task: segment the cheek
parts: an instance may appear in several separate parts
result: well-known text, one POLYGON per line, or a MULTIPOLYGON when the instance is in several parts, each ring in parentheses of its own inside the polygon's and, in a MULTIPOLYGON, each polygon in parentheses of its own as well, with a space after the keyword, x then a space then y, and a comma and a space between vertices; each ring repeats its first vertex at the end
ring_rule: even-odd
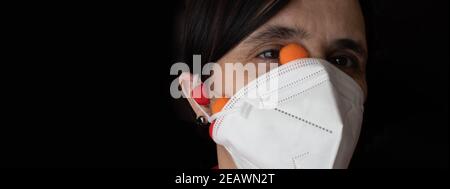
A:
POLYGON ((362 89, 363 90, 365 99, 367 98, 368 91, 368 87, 367 83, 366 76, 365 68, 364 68, 357 81, 360 86, 362 89))
POLYGON ((365 71, 357 71, 341 70, 343 71, 353 79, 361 88, 364 94, 365 99, 367 96, 367 88, 366 76, 365 71))
POLYGON ((237 76, 239 71, 236 71, 236 64, 232 63, 220 63, 219 61, 217 68, 221 71, 215 70, 214 73, 210 78, 210 82, 213 82, 213 93, 215 98, 225 97, 229 98, 233 96, 237 91, 239 89, 243 87, 247 82, 247 80, 242 81, 242 78, 237 76))
POLYGON ((368 92, 368 88, 366 80, 364 79, 362 87, 364 94, 365 100, 367 98, 368 92))
POLYGON ((365 99, 367 98, 367 94, 368 88, 367 83, 365 77, 363 77, 361 78, 355 79, 355 80, 361 88, 362 89, 364 93, 364 97, 365 99))
POLYGON ((248 83, 254 80, 261 75, 269 71, 270 69, 270 64, 266 64, 264 63, 260 65, 259 64, 251 63, 242 64, 238 63, 219 63, 221 71, 220 72, 215 72, 212 77, 212 81, 214 82, 214 86, 215 94, 219 94, 224 97, 231 97, 238 92, 241 88, 245 87, 248 83), (221 89, 221 91, 215 90, 217 89, 221 89))

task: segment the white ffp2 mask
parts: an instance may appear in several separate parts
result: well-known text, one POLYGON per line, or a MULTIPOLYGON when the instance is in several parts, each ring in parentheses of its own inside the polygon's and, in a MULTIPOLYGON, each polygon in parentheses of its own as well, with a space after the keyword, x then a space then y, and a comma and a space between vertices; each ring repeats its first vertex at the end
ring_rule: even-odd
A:
POLYGON ((219 114, 214 116, 216 119, 212 135, 214 141, 225 147, 232 157, 236 166, 240 168, 347 168, 350 161, 358 139, 362 122, 364 94, 361 88, 353 79, 340 70, 324 60, 308 58, 295 60, 279 67, 259 77, 237 92, 228 102, 219 114), (268 90, 261 92, 260 88, 267 86, 274 79, 278 84, 275 90, 268 90), (249 93, 259 94, 253 96, 249 93), (267 104, 272 107, 267 109, 267 104))

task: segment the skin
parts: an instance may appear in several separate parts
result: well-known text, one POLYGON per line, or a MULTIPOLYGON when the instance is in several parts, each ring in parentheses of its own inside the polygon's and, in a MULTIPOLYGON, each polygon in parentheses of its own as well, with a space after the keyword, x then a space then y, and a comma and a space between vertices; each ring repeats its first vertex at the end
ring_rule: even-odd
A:
MULTIPOLYGON (((300 44, 308 50, 310 57, 326 59, 353 78, 360 86, 367 97, 367 86, 365 76, 367 53, 367 46, 365 37, 364 20, 359 4, 357 0, 317 0, 311 1, 297 0, 293 0, 281 11, 240 43, 217 62, 223 69, 226 64, 241 63, 248 64, 255 63, 278 63, 278 53, 281 47, 290 43, 296 43, 300 44), (289 35, 274 35, 269 31, 278 31, 278 33, 289 33, 289 35)), ((217 144, 218 163, 220 169, 236 168, 232 159, 226 149, 217 144)), ((224 92, 221 96, 230 97, 244 85, 229 88, 222 87, 224 92)), ((189 100, 198 117, 204 114, 193 105, 193 100, 189 100)), ((221 82, 236 82, 232 80, 226 80, 224 76, 221 82)), ((246 78, 244 84, 249 82, 256 78, 246 78)), ((204 108, 209 112, 211 107, 205 106, 204 108)))

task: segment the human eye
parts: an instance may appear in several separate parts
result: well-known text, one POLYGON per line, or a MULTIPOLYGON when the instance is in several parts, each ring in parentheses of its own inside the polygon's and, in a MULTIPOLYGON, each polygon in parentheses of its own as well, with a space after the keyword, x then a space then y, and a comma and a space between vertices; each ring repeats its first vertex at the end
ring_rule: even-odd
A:
POLYGON ((279 49, 267 49, 269 50, 264 50, 257 55, 256 58, 264 60, 278 60, 279 56, 279 49))

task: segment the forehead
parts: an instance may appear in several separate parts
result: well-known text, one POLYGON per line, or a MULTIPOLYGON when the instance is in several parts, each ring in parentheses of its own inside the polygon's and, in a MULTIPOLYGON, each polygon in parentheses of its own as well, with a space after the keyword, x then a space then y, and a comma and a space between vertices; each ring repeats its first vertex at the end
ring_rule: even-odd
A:
POLYGON ((275 16, 265 24, 265 26, 278 25, 289 27, 294 27, 301 28, 310 34, 312 38, 320 38, 329 41, 342 38, 348 38, 365 44, 365 38, 364 21, 362 13, 357 0, 292 0, 288 5, 275 16))

